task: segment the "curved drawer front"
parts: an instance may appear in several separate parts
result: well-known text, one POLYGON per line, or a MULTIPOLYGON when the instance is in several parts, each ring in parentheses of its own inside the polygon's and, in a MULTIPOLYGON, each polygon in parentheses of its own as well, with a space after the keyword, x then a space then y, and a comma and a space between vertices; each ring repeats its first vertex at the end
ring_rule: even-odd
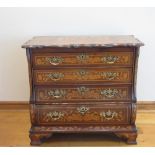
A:
POLYGON ((33 59, 33 66, 38 67, 43 67, 62 66, 68 66, 73 65, 71 66, 82 65, 121 65, 126 65, 131 66, 133 62, 133 52, 92 52, 86 53, 88 52, 78 53, 63 53, 59 52, 57 53, 50 53, 38 54, 34 54, 33 59))
POLYGON ((131 112, 130 105, 126 104, 118 105, 120 104, 114 105, 105 105, 103 106, 99 105, 95 104, 97 105, 79 105, 81 106, 73 105, 69 106, 63 105, 55 105, 49 106, 47 105, 43 106, 41 105, 35 106, 36 116, 36 123, 39 124, 44 125, 48 124, 46 125, 62 124, 60 123, 67 124, 76 124, 80 123, 81 124, 85 124, 89 123, 96 124, 100 123, 107 124, 127 124, 129 123, 130 113, 131 112))
POLYGON ((64 87, 56 87, 54 88, 53 86, 49 87, 37 87, 35 91, 35 101, 38 102, 63 102, 67 101, 67 102, 83 101, 89 101, 87 100, 94 101, 116 101, 125 100, 123 101, 129 100, 127 101, 131 100, 131 87, 127 86, 88 86, 82 85, 84 86, 76 86, 68 87, 70 86, 64 87))
POLYGON ((58 84, 65 82, 70 83, 74 83, 91 82, 111 82, 130 83, 132 79, 132 69, 130 68, 108 69, 100 68, 102 69, 97 68, 93 69, 91 68, 83 69, 68 69, 64 68, 66 69, 60 69, 42 70, 36 70, 34 71, 35 81, 33 81, 37 84, 47 84, 60 83, 58 84))

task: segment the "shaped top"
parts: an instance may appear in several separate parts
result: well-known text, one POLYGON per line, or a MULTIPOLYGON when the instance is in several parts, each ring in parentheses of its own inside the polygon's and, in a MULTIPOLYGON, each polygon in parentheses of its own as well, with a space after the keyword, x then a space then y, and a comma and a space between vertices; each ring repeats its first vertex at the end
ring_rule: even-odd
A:
POLYGON ((139 47, 144 45, 142 42, 137 39, 132 35, 118 35, 112 36, 108 35, 110 36, 43 36, 33 37, 33 38, 22 45, 22 48, 34 48, 53 47, 91 47, 107 47, 124 46, 134 46, 139 47))

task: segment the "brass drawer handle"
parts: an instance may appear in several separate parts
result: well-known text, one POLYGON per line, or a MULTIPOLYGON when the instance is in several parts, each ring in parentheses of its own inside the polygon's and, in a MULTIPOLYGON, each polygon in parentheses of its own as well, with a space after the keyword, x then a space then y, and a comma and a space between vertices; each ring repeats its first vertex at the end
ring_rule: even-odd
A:
POLYGON ((99 74, 108 80, 113 80, 119 76, 119 73, 117 72, 103 72, 99 74))
POLYGON ((101 61, 106 63, 109 64, 113 64, 121 58, 118 56, 105 56, 101 58, 101 61))
POLYGON ((108 98, 112 98, 116 96, 116 94, 117 96, 119 92, 118 89, 114 89, 108 88, 110 89, 105 89, 100 91, 100 94, 103 95, 108 98))
POLYGON ((47 57, 46 60, 46 61, 53 65, 58 65, 63 62, 63 58, 55 56, 51 57, 47 57))
POLYGON ((118 113, 114 111, 113 112, 110 110, 109 110, 105 112, 101 112, 100 115, 102 117, 107 120, 111 120, 118 116, 118 113))
POLYGON ((78 107, 77 110, 81 115, 84 115, 89 109, 89 107, 81 106, 82 107, 78 107))
POLYGON ((88 59, 89 57, 86 53, 82 53, 76 56, 78 61, 84 62, 84 61, 88 59))
POLYGON ((46 116, 51 118, 51 119, 55 121, 63 117, 64 117, 64 113, 56 111, 52 111, 54 112, 48 112, 46 115, 46 116))
POLYGON ((60 89, 56 89, 54 90, 50 90, 48 93, 49 96, 52 96, 57 99, 60 98, 64 97, 66 93, 65 90, 60 89))
POLYGON ((57 72, 53 73, 50 73, 47 75, 48 77, 49 78, 53 80, 53 81, 57 81, 63 78, 64 76, 64 74, 62 73, 57 72))

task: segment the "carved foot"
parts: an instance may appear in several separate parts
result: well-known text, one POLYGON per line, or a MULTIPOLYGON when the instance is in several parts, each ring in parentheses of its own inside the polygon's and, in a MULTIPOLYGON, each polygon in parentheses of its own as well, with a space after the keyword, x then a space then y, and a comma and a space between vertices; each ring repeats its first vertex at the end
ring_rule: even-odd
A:
POLYGON ((52 136, 52 133, 30 133, 30 135, 29 136, 31 141, 30 144, 36 146, 41 144, 42 142, 43 141, 48 138, 52 136))
POLYGON ((125 139, 127 144, 137 144, 136 140, 137 136, 137 132, 122 132, 120 133, 114 133, 119 137, 125 139))

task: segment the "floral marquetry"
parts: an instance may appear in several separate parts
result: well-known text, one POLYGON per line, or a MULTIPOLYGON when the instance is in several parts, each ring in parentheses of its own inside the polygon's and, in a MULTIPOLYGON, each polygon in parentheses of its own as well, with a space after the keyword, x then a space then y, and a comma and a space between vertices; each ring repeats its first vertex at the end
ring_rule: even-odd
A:
POLYGON ((126 101, 126 100, 130 101, 132 97, 130 93, 131 87, 118 87, 108 86, 110 87, 104 86, 89 86, 69 87, 62 87, 62 86, 58 88, 41 87, 37 87, 36 90, 36 101, 41 102, 50 102, 73 101, 77 101, 81 100, 84 101, 91 100, 101 101, 106 100, 104 101, 119 100, 126 101))
POLYGON ((31 124, 30 135, 31 145, 39 145, 54 133, 65 133, 74 132, 79 133, 83 132, 104 133, 111 132, 115 134, 119 137, 126 140, 127 144, 136 144, 137 132, 135 123, 137 106, 136 101, 136 82, 138 58, 140 46, 145 45, 140 41, 131 35, 129 36, 51 36, 35 37, 24 44, 22 47, 26 48, 26 52, 28 60, 30 88, 30 112, 31 124))

